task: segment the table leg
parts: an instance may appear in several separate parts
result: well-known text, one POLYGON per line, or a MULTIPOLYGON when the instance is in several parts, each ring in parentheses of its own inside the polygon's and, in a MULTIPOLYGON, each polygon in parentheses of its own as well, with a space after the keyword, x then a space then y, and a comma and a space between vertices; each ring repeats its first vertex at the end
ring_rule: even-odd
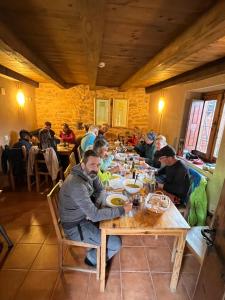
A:
POLYGON ((178 237, 176 237, 178 236, 174 237, 173 250, 172 251, 171 262, 174 262, 175 257, 177 249, 177 247, 178 237))
POLYGON ((181 232, 179 236, 178 235, 177 249, 174 262, 173 271, 170 284, 170 290, 175 293, 177 285, 179 277, 180 270, 182 261, 183 253, 185 245, 186 239, 186 232, 181 232))
POLYGON ((105 276, 106 260, 106 235, 103 229, 101 231, 101 262, 100 282, 100 292, 104 292, 105 288, 105 276))

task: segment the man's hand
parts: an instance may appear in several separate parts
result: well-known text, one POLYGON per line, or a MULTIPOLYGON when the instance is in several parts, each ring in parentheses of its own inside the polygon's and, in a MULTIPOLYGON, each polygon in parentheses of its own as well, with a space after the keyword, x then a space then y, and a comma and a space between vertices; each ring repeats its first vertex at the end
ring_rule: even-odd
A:
POLYGON ((159 183, 157 183, 159 189, 163 189, 164 185, 165 184, 159 183))
POLYGON ((133 204, 129 202, 125 202, 124 206, 123 207, 125 211, 125 213, 127 213, 132 210, 132 208, 133 204))

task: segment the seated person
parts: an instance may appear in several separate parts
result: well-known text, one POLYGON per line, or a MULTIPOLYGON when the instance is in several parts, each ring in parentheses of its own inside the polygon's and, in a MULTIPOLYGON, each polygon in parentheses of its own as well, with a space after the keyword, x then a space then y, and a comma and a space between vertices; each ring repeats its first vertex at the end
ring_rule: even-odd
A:
POLYGON ((94 125, 91 125, 89 128, 88 133, 82 138, 81 143, 81 150, 84 152, 94 147, 93 146, 95 140, 98 135, 98 127, 94 125))
POLYGON ((47 121, 45 122, 45 126, 44 128, 40 130, 39 134, 39 138, 40 144, 41 149, 45 150, 46 148, 50 148, 50 147, 54 148, 55 151, 57 151, 57 143, 59 143, 59 140, 55 138, 55 133, 51 128, 51 123, 47 121))
POLYGON ((118 166, 110 169, 107 168, 109 168, 111 164, 113 159, 114 159, 114 155, 108 155, 108 142, 103 138, 96 140, 93 147, 93 150, 97 153, 101 160, 100 161, 100 168, 98 174, 99 177, 102 182, 107 181, 112 177, 111 173, 115 173, 120 171, 120 169, 118 166), (109 169, 108 170, 108 171, 105 170, 109 169))
POLYGON ((14 144, 12 148, 21 148, 23 152, 23 155, 25 161, 28 157, 29 151, 32 145, 30 141, 30 133, 26 130, 22 129, 19 133, 20 138, 19 141, 14 144))
MULTIPOLYGON (((84 157, 82 162, 72 168, 71 172, 64 181, 59 193, 59 213, 63 228, 66 235, 70 240, 81 241, 92 244, 101 245, 101 232, 95 222, 116 218, 131 210, 133 205, 125 203, 123 207, 107 208, 102 208, 102 204, 105 204, 106 193, 97 175, 100 164, 100 159, 96 153, 92 150, 89 150, 84 153, 84 157)), ((108 260, 116 254, 121 249, 121 240, 119 236, 108 236, 107 243, 107 258, 108 260)), ((85 263, 92 266, 96 266, 96 249, 92 248, 87 251, 87 255, 85 259, 85 263)))
POLYGON ((70 129, 68 124, 64 123, 63 125, 63 129, 60 133, 60 138, 61 138, 63 142, 65 142, 73 144, 75 143, 75 136, 74 132, 70 129))
POLYGON ((181 161, 177 159, 175 151, 171 146, 167 145, 160 150, 158 154, 159 159, 161 163, 164 167, 157 171, 156 176, 156 181, 158 175, 165 175, 164 183, 158 183, 158 187, 180 198, 181 203, 185 203, 189 191, 190 185, 190 181, 188 169, 186 167, 181 161))
POLYGON ((166 137, 162 135, 158 135, 155 141, 155 145, 156 149, 154 156, 153 167, 158 168, 162 167, 161 166, 161 164, 159 160, 158 153, 159 155, 159 150, 160 150, 167 145, 166 137))
POLYGON ((156 136, 157 135, 153 132, 150 132, 146 134, 144 138, 144 141, 142 141, 137 145, 136 145, 134 149, 140 156, 144 158, 146 163, 152 166, 154 161, 155 146, 154 143, 156 136))

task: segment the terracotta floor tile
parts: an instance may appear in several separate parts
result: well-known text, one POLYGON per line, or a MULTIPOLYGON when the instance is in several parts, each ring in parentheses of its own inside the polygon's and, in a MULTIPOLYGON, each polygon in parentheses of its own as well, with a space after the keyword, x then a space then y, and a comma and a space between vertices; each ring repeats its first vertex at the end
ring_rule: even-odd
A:
POLYGON ((86 269, 90 269, 91 268, 84 263, 85 256, 86 258, 86 253, 87 249, 82 247, 70 247, 64 252, 65 254, 64 259, 64 263, 71 266, 81 267, 86 269))
POLYGON ((9 237, 13 243, 15 243, 19 241, 24 234, 26 232, 27 228, 26 226, 22 226, 18 228, 15 226, 13 227, 5 227, 6 230, 9 237))
POLYGON ((168 247, 168 244, 166 238, 163 236, 157 236, 159 237, 151 236, 143 236, 142 239, 144 245, 150 247, 168 247))
POLYGON ((165 238, 170 249, 172 252, 175 237, 173 236, 165 236, 165 238))
POLYGON ((50 214, 51 213, 47 211, 43 212, 37 211, 32 215, 31 224, 34 225, 48 225, 52 224, 52 219, 50 214))
POLYGON ((22 237, 19 241, 19 243, 43 243, 48 235, 50 231, 50 227, 48 226, 30 226, 27 231, 22 237))
POLYGON ((182 282, 182 280, 179 280, 176 292, 174 293, 170 291, 170 287, 171 273, 153 273, 152 276, 155 289, 157 297, 157 300, 189 300, 186 290, 182 282))
POLYGON ((0 273, 0 299, 5 300, 9 300, 14 299, 14 297, 17 291, 22 284, 24 280, 27 273, 27 271, 23 270, 1 270, 0 273))
POLYGON ((115 272, 116 270, 116 272, 120 271, 120 253, 118 253, 111 259, 110 266, 110 272, 115 272))
POLYGON ((23 225, 24 226, 28 226, 32 225, 32 221, 33 211, 30 211, 26 212, 22 211, 18 214, 20 215, 14 215, 14 217, 13 224, 19 226, 23 225))
POLYGON ((57 236, 56 235, 55 230, 56 229, 52 228, 47 237, 44 243, 45 244, 58 244, 57 236))
POLYGON ((123 272, 125 273, 121 273, 122 279, 122 287, 123 299, 126 300, 145 300, 156 299, 155 294, 152 283, 151 278, 149 273, 131 273, 123 272))
POLYGON ((62 272, 57 281, 57 284, 52 297, 51 300, 82 300, 87 298, 88 285, 89 281, 90 273, 72 272, 62 272))
POLYGON ((145 254, 145 250, 144 247, 123 247, 120 252, 121 264, 121 270, 124 271, 149 271, 147 259, 145 254))
POLYGON ((90 300, 94 300, 92 299, 99 300, 118 300, 122 299, 121 296, 121 287, 120 274, 118 273, 114 273, 110 272, 106 282, 106 287, 104 293, 100 293, 100 282, 96 280, 96 278, 92 273, 89 281, 88 290, 88 294, 87 299, 90 300))
POLYGON ((57 270, 59 269, 58 252, 58 246, 56 245, 43 245, 38 254, 31 268, 31 269, 38 270, 57 270))
POLYGON ((183 273, 187 272, 190 273, 199 273, 200 265, 200 264, 196 258, 195 259, 194 255, 184 255, 183 257, 181 271, 183 273))
POLYGON ((138 236, 122 236, 122 245, 123 247, 130 246, 143 246, 143 244, 142 239, 138 236))
POLYGON ((52 293, 58 275, 58 271, 35 271, 31 270, 28 274, 16 297, 16 300, 49 300, 52 293))
POLYGON ((173 265, 171 262, 171 253, 169 247, 161 247, 155 248, 147 247, 146 249, 147 253, 148 261, 149 259, 150 268, 151 272, 171 272, 172 270, 173 265))
POLYGON ((26 269, 30 268, 30 267, 38 253, 41 247, 41 244, 17 244, 12 250, 6 260, 3 266, 3 269, 26 269))
POLYGON ((194 273, 196 274, 190 273, 182 273, 181 277, 185 287, 186 287, 187 292, 190 298, 190 300, 193 296, 193 295, 195 288, 197 282, 198 274, 194 273))

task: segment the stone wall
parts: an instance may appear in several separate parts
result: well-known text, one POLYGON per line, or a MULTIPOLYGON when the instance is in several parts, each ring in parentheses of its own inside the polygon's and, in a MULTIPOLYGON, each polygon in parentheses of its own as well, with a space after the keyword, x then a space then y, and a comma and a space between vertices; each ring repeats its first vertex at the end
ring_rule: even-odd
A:
MULTIPOLYGON (((146 94, 144 89, 133 89, 126 92, 120 92, 116 89, 100 88, 95 91, 90 91, 88 86, 80 85, 67 90, 59 88, 52 84, 41 84, 40 88, 36 89, 36 93, 35 97, 36 103, 36 111, 38 127, 42 127, 45 121, 47 120, 52 122, 52 127, 58 134, 61 129, 61 125, 65 122, 69 124, 76 134, 80 133, 76 127, 77 122, 90 123, 94 124, 94 104, 95 98, 108 99, 128 99, 129 103, 128 124, 128 128, 132 129, 136 126, 146 132, 149 128, 149 95, 146 94)), ((123 131, 128 129, 118 129, 115 131, 123 131)))

